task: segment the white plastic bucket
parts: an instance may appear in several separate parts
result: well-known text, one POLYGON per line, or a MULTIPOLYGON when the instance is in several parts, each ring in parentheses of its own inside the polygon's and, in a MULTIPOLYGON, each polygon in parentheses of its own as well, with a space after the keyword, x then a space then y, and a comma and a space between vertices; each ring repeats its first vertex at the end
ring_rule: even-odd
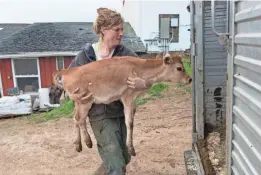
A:
POLYGON ((48 107, 49 106, 45 106, 44 104, 48 104, 50 103, 49 100, 50 102, 49 93, 49 88, 41 88, 38 90, 39 94, 40 108, 40 109, 44 109, 48 107))

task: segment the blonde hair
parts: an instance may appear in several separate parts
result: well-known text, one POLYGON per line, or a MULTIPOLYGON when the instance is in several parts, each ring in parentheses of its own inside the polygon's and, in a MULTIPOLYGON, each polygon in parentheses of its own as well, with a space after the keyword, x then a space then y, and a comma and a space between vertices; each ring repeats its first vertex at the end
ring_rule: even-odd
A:
POLYGON ((110 29, 120 24, 122 24, 124 23, 124 19, 122 18, 121 14, 115 11, 111 10, 107 8, 98 8, 97 11, 98 15, 93 25, 93 29, 96 34, 98 35, 102 35, 101 28, 104 27, 106 29, 110 29))

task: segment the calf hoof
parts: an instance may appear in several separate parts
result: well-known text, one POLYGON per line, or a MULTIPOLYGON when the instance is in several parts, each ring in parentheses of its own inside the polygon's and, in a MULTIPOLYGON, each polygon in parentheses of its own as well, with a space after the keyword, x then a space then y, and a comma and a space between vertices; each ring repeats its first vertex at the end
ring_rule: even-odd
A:
POLYGON ((82 144, 78 142, 74 142, 75 146, 75 150, 78 152, 81 152, 82 150, 82 144))
POLYGON ((77 152, 81 152, 82 150, 82 145, 80 144, 78 145, 76 145, 76 150, 77 152))
POLYGON ((128 148, 128 151, 131 156, 136 156, 136 153, 134 148, 133 147, 129 147, 131 148, 128 148))
POLYGON ((90 142, 86 142, 86 144, 88 148, 92 148, 93 145, 91 141, 90 142))

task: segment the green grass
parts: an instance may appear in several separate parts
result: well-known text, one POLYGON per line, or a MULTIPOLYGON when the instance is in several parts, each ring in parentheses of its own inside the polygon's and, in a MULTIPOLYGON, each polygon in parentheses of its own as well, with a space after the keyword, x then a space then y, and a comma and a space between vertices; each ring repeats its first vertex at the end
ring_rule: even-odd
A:
POLYGON ((155 84, 146 92, 152 96, 160 96, 162 91, 166 90, 167 88, 168 90, 168 84, 164 83, 159 83, 155 84))
POLYGON ((138 97, 136 100, 136 107, 142 105, 146 103, 150 100, 156 99, 152 97, 148 97, 144 98, 138 97))
POLYGON ((184 56, 182 59, 184 67, 186 71, 189 75, 192 75, 192 70, 190 64, 190 59, 192 59, 188 56, 184 56))
POLYGON ((48 112, 44 112, 38 113, 28 116, 21 117, 24 119, 28 119, 37 123, 39 123, 51 120, 55 120, 62 117, 71 117, 74 108, 74 104, 71 100, 67 99, 66 99, 64 103, 59 107, 52 110, 48 112))
MULTIPOLYGON (((190 58, 187 56, 185 56, 182 58, 184 67, 187 73, 191 76, 192 74, 192 69, 189 62, 190 62, 190 58)), ((181 83, 177 83, 176 87, 177 86, 179 88, 184 88, 185 91, 190 93, 191 92, 191 88, 189 87, 185 87, 185 85, 181 83)))
POLYGON ((59 108, 55 108, 55 109, 51 111, 46 113, 44 117, 48 119, 53 119, 57 117, 58 116, 63 116, 61 115, 68 116, 71 114, 72 114, 74 108, 74 104, 71 100, 67 99, 66 99, 64 103, 62 104, 61 105, 59 108))
POLYGON ((168 84, 164 83, 158 83, 154 84, 150 89, 148 89, 146 93, 147 97, 140 97, 136 99, 136 106, 138 106, 142 105, 146 103, 150 100, 154 100, 154 99, 162 97, 162 94, 161 94, 163 91, 168 89, 168 84))
POLYGON ((187 73, 191 76, 192 74, 192 70, 190 64, 189 66, 189 62, 183 62, 184 67, 187 73))

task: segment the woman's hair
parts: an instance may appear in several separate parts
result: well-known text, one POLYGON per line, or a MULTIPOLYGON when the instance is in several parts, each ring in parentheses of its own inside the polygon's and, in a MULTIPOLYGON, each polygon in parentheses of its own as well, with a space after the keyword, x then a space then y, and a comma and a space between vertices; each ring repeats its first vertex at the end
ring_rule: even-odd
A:
POLYGON ((98 35, 102 34, 101 32, 101 28, 104 27, 106 29, 110 29, 120 24, 124 23, 124 21, 120 13, 118 13, 115 11, 111 10, 107 8, 98 8, 97 11, 98 15, 95 22, 94 21, 93 28, 94 32, 98 35))

